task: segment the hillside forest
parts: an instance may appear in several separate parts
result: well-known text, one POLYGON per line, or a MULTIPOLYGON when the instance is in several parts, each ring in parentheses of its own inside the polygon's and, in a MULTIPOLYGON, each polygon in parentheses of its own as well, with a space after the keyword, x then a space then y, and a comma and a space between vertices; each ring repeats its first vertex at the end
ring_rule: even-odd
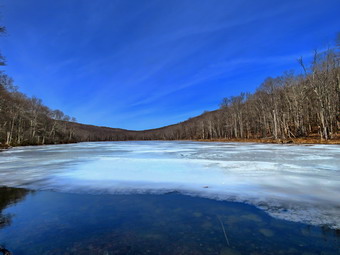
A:
MULTIPOLYGON (((282 76, 266 78, 258 87, 254 93, 244 93, 222 99, 219 109, 208 112, 180 123, 152 130, 136 131, 87 125, 77 123, 75 118, 70 117, 59 110, 53 110, 44 105, 40 99, 33 97, 29 97, 19 91, 12 78, 1 70, 0 77, 0 145, 3 147, 23 145, 34 145, 68 143, 90 141, 156 140, 182 140, 193 139, 212 140, 221 139, 228 140, 239 139, 243 140, 256 139, 270 139, 274 141, 285 141, 296 138, 316 137, 323 141, 339 139, 340 121, 340 37, 335 46, 322 52, 315 51, 312 61, 306 64, 302 58, 298 60, 301 67, 302 73, 284 72, 282 76)), ((5 65, 5 58, 0 55, 0 65, 5 65)), ((0 26, 0 32, 4 34, 5 28, 0 26)))

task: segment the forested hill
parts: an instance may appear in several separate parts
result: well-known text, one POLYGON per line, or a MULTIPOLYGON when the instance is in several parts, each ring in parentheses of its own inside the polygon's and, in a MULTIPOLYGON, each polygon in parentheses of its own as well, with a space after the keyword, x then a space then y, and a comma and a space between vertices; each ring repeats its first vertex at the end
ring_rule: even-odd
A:
POLYGON ((301 58, 299 61, 304 74, 296 75, 288 72, 281 76, 266 79, 253 94, 245 93, 222 100, 220 109, 200 115, 180 123, 156 129, 141 131, 133 131, 121 129, 87 125, 76 123, 74 118, 71 118, 58 110, 52 110, 42 104, 40 99, 27 97, 14 86, 13 80, 4 73, 0 73, 0 146, 6 146, 52 144, 88 141, 146 140, 216 139, 261 139, 284 140, 302 137, 317 137, 324 140, 338 139, 340 127, 340 67, 339 44, 335 47, 319 54, 315 53, 313 60, 309 65, 305 64, 301 58))
POLYGON ((179 124, 155 130, 145 132, 146 136, 159 139, 257 139, 263 138, 277 140, 284 140, 298 138, 317 137, 322 140, 339 139, 340 123, 340 67, 339 42, 336 48, 330 49, 319 54, 315 52, 312 62, 308 65, 304 63, 302 59, 298 59, 304 74, 296 75, 288 71, 281 76, 273 78, 267 78, 258 88, 254 94, 242 93, 238 96, 223 99, 220 109, 206 113, 179 124))

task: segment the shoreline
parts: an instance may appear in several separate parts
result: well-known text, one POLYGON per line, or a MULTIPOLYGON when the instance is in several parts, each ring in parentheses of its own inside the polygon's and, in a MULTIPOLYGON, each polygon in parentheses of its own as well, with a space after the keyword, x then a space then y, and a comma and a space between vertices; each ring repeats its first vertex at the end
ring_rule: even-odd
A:
POLYGON ((125 142, 142 141, 184 141, 207 142, 222 142, 226 143, 231 142, 248 143, 271 144, 293 144, 298 145, 302 144, 306 145, 311 144, 317 144, 336 145, 340 145, 340 133, 335 138, 327 140, 321 139, 318 137, 311 137, 297 138, 283 139, 261 138, 224 138, 202 139, 191 139, 169 140, 123 140, 109 141, 111 140, 103 141, 84 141, 65 143, 38 144, 16 145, 12 146, 0 144, 0 152, 12 148, 16 147, 39 146, 53 145, 70 144, 75 144, 85 142, 122 142, 127 141, 125 142))
POLYGON ((335 139, 326 140, 322 140, 319 138, 315 138, 310 137, 306 138, 297 138, 285 139, 281 139, 261 138, 251 138, 247 139, 235 138, 227 139, 223 138, 213 139, 193 139, 190 141, 209 142, 232 142, 249 143, 270 144, 297 144, 295 145, 302 144, 321 144, 336 145, 340 145, 340 140, 338 137, 335 139))

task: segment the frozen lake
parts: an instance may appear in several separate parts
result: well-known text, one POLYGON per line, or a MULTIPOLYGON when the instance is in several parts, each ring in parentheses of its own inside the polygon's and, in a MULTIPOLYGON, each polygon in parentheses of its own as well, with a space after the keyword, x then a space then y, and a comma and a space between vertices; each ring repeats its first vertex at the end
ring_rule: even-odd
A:
POLYGON ((326 225, 340 230, 340 145, 283 145, 240 143, 161 142, 157 141, 137 141, 135 142, 106 142, 30 147, 18 147, 0 153, 0 186, 21 187, 39 190, 53 190, 62 192, 124 194, 134 193, 142 194, 146 193, 159 194, 173 192, 221 200, 245 202, 261 208, 273 216, 288 220, 318 225, 326 225))

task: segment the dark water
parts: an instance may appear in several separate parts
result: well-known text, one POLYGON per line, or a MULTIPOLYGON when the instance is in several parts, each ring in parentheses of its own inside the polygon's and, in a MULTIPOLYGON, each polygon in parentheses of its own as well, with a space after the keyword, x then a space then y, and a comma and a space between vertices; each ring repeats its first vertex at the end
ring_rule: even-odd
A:
POLYGON ((16 254, 159 254, 219 254, 223 255, 240 254, 303 254, 307 255, 316 254, 340 254, 340 233, 334 230, 274 219, 255 207, 239 203, 217 201, 174 194, 160 195, 104 195, 70 194, 51 192, 34 192, 22 189, 0 188, 0 245, 16 254), (222 224, 225 230, 229 245, 223 232, 222 224))

